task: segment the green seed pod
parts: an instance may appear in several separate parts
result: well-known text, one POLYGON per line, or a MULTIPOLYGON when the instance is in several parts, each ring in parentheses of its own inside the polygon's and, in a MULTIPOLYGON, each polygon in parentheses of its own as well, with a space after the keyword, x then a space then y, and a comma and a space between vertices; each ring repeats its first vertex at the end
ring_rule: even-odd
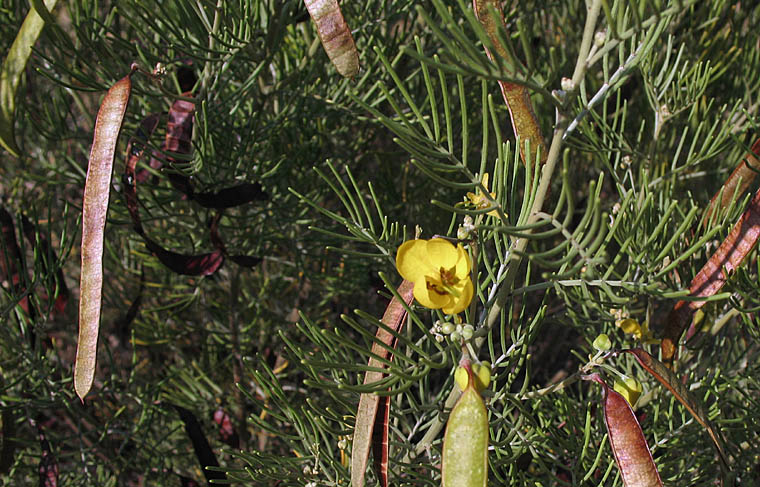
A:
POLYGON ((475 385, 476 380, 469 362, 464 360, 457 371, 461 370, 467 373, 467 386, 452 410, 447 423, 443 447, 442 468, 442 487, 483 487, 487 486, 488 470, 488 462, 487 458, 489 434, 488 417, 484 402, 475 385))
POLYGON ((441 332, 446 335, 448 335, 455 331, 455 326, 454 324, 450 322, 445 322, 441 327, 441 332))

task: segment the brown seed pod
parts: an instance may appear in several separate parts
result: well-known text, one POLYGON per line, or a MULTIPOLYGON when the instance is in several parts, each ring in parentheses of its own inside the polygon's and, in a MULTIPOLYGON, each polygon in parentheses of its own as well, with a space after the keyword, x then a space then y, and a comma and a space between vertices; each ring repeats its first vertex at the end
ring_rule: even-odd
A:
POLYGON ((662 482, 641 428, 627 400, 620 394, 608 386, 598 374, 594 373, 583 378, 599 383, 603 388, 604 415, 611 446, 625 487, 663 487, 662 482))
POLYGON ((74 371, 74 385, 77 394, 82 401, 91 388, 93 382, 95 370, 102 294, 104 233, 108 208, 111 178, 116 147, 131 92, 131 75, 137 68, 133 63, 131 72, 112 86, 104 98, 97 115, 83 198, 79 319, 79 333, 74 371))
POLYGON ((339 6, 337 0, 305 0, 306 7, 317 28, 322 45, 331 61, 341 75, 345 77, 353 77, 359 72, 359 63, 358 52, 349 28, 345 21, 339 6))

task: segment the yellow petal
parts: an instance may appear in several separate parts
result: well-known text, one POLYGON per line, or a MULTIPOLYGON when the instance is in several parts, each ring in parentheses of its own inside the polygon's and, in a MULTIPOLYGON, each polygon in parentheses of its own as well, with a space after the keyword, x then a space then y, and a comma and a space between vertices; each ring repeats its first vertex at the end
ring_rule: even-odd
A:
POLYGON ((633 377, 625 376, 623 380, 616 378, 613 386, 614 390, 621 394, 629 403, 632 407, 635 405, 643 390, 641 383, 633 377))
POLYGON ((469 277, 471 266, 469 256, 464 248, 459 243, 456 248, 458 261, 457 259, 456 265, 455 276, 459 279, 464 279, 469 277))
POLYGON ((471 281, 468 276, 463 286, 457 286, 458 296, 450 295, 450 299, 446 306, 443 307, 443 312, 447 314, 456 314, 465 310, 472 300, 474 289, 471 281))
POLYGON ((426 275, 433 275, 438 270, 428 265, 427 250, 427 240, 410 240, 402 244, 397 251, 396 260, 396 267, 403 278, 414 283, 424 282, 426 275))
POLYGON ((449 241, 439 238, 435 238, 428 241, 426 249, 427 253, 426 257, 427 261, 431 267, 437 270, 440 270, 440 268, 449 269, 455 266, 459 258, 459 254, 456 247, 449 241))
POLYGON ((441 308, 448 303, 450 298, 448 294, 440 294, 432 290, 428 289, 427 280, 423 278, 422 280, 414 281, 414 287, 413 292, 414 296, 421 305, 431 309, 437 309, 441 308))
POLYGON ((615 323, 626 333, 629 334, 633 334, 639 337, 641 336, 641 327, 637 320, 630 318, 626 318, 615 323))
POLYGON ((489 173, 485 173, 482 178, 481 183, 483 187, 487 190, 489 189, 489 173))

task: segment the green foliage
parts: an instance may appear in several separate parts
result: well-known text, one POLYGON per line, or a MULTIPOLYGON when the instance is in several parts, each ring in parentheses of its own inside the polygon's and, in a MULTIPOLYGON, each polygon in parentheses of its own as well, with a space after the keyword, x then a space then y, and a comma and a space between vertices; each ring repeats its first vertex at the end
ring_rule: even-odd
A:
MULTIPOLYGON (((60 469, 60 485, 180 485, 180 475, 202 481, 203 475, 174 403, 196 414, 229 481, 242 485, 349 485, 350 440, 360 392, 391 395, 389 467, 392 485, 439 486, 443 427, 458 394, 453 378, 462 346, 439 332, 443 314, 413 305, 382 382, 363 384, 380 316, 399 279, 393 266, 397 246, 417 233, 455 238, 466 217, 474 221, 468 246, 474 261, 475 303, 462 318, 476 328, 470 353, 493 364, 492 381, 484 395, 490 424, 489 476, 492 485, 622 485, 598 407, 599 389, 582 382, 543 389, 588 363, 594 338, 605 332, 617 350, 640 345, 614 324, 628 315, 660 334, 673 303, 689 294, 689 283, 745 210, 747 193, 706 225, 700 225, 705 207, 758 136, 760 77, 757 28, 760 6, 718 0, 507 2, 502 7, 508 28, 498 39, 519 63, 489 61, 482 47, 494 45, 466 3, 435 0, 418 4, 397 0, 343 2, 342 9, 360 53, 361 71, 355 80, 342 79, 329 63, 302 2, 267 0, 116 2, 73 0, 60 4, 38 42, 16 98, 16 137, 22 157, 0 154, 3 204, 14 216, 27 215, 55 252, 22 238, 20 218, 14 226, 23 257, 20 287, 4 276, 0 306, 0 403, 4 433, 0 455, 4 485, 27 485, 34 481, 42 452, 31 419, 43 429, 60 469), (214 191, 242 182, 261 182, 270 199, 224 210, 219 231, 229 252, 264 257, 252 270, 228 263, 212 277, 172 275, 151 253, 132 227, 122 191, 125 144, 147 114, 165 112, 181 92, 180 67, 195 72, 196 115, 190 156, 138 184, 145 231, 164 247, 187 255, 210 251, 208 223, 217 213, 182 197, 168 182, 172 170, 192 177, 199 190, 214 191), (167 72, 161 79, 137 75, 117 158, 106 233, 104 301, 95 388, 83 406, 75 398, 71 378, 75 345, 81 199, 95 115, 103 92, 126 73, 134 60, 148 73, 161 63, 167 72), (550 151, 546 164, 522 163, 497 79, 527 86, 550 151), (55 272, 61 269, 73 293, 65 315, 54 313, 55 272), (240 443, 225 446, 211 416, 221 407, 229 413, 240 443), (478 209, 467 203, 467 192, 485 194, 492 207, 478 209), (18 304, 26 294, 38 312, 30 317, 18 304), (140 309, 133 321, 125 317, 135 300, 140 309)), ((698 334, 677 361, 678 371, 726 438, 733 476, 743 485, 758 483, 758 324, 760 264, 755 250, 720 292, 707 300, 698 334)), ((638 417, 665 485, 712 485, 721 475, 708 435, 668 393, 623 353, 600 366, 610 379, 623 372, 644 384, 638 417)), ((30 5, 16 0, 0 7, 0 46, 7 52, 30 5)), ((159 158, 165 128, 147 143, 159 158)))

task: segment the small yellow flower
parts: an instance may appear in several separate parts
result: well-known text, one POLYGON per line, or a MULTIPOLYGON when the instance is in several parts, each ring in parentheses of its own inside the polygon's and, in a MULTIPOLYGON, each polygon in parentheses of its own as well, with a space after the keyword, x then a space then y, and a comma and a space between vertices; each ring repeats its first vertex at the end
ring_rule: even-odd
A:
POLYGON ((613 386, 614 390, 621 394, 633 408, 635 405, 643 390, 641 383, 633 377, 625 376, 623 380, 616 378, 613 386))
POLYGON ((622 329, 625 334, 632 334, 644 344, 655 344, 660 343, 660 340, 654 338, 653 334, 648 328, 648 323, 646 322, 640 324, 637 320, 630 318, 625 318, 616 321, 616 325, 622 329))
POLYGON ((460 243, 456 247, 445 239, 436 238, 429 240, 413 240, 403 243, 397 251, 396 260, 397 269, 403 278, 414 283, 413 293, 418 302, 424 306, 433 309, 441 308, 445 314, 456 314, 462 312, 471 302, 474 290, 470 275, 471 263, 468 255, 460 243))
MULTIPOLYGON (((496 200, 496 196, 494 192, 489 192, 491 199, 490 199, 477 188, 476 193, 468 192, 465 201, 469 200, 469 203, 473 205, 477 209, 485 209, 493 206, 492 200, 496 200)), ((489 188, 489 174, 485 173, 482 178, 482 185, 487 191, 489 188)), ((490 216, 499 217, 498 211, 494 210, 487 213, 490 216)))

